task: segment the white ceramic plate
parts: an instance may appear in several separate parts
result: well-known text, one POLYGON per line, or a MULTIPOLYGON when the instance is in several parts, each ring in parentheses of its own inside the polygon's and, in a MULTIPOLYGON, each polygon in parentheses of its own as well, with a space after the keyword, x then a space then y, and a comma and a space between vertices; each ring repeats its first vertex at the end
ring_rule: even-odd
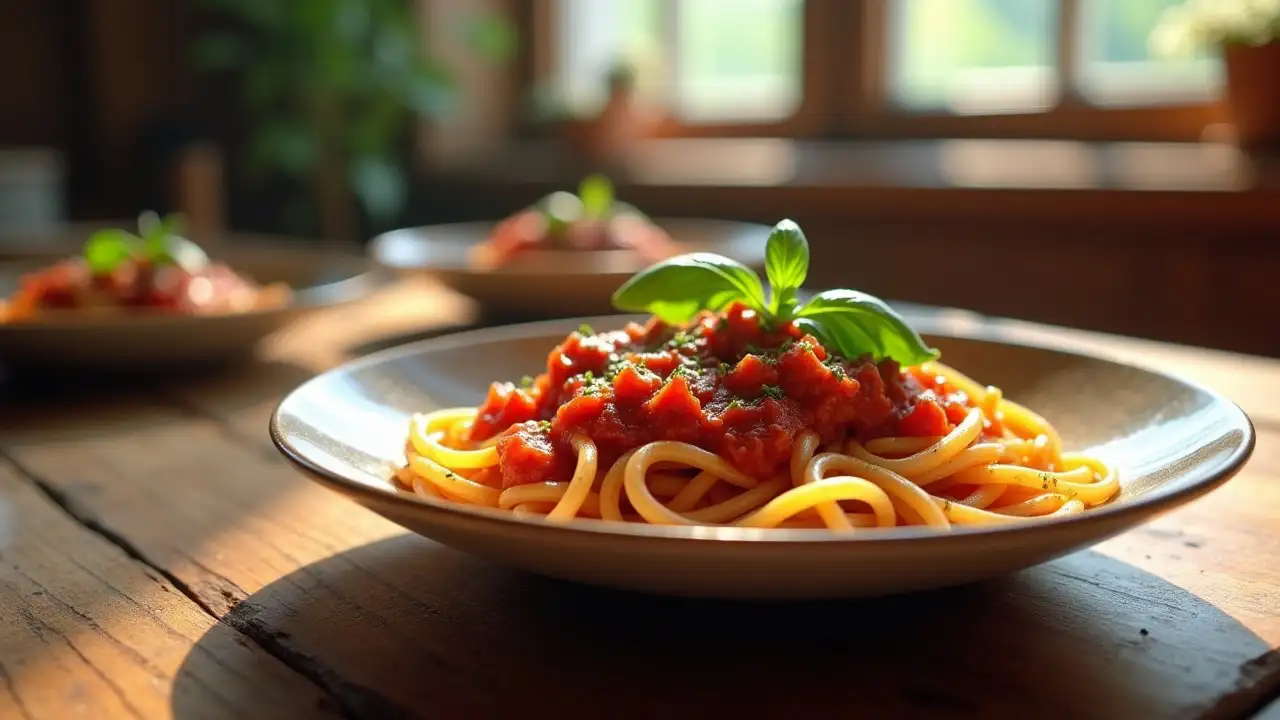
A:
MULTIPOLYGON (((382 266, 400 272, 430 272, 453 289, 476 300, 487 312, 527 318, 558 317, 612 312, 609 299, 614 290, 647 264, 633 252, 620 250, 590 252, 574 251, 530 251, 495 271, 477 271, 468 266, 468 251, 472 246, 487 239, 496 222, 479 222, 440 225, 396 230, 375 238, 369 245, 370 256, 382 266)), ((763 267, 765 242, 771 228, 761 225, 731 221, 657 218, 653 220, 688 252, 707 251, 730 257, 758 270, 763 267)))
POLYGON ((1000 385, 1007 395, 1044 414, 1062 433, 1066 447, 1085 450, 1119 466, 1123 487, 1115 501, 1080 515, 1016 525, 962 528, 943 534, 921 528, 861 531, 851 538, 819 530, 757 530, 730 528, 666 527, 584 520, 562 525, 514 518, 510 513, 425 500, 396 489, 388 477, 404 461, 403 448, 411 413, 481 402, 489 382, 539 372, 551 347, 584 321, 602 329, 621 324, 625 317, 585 318, 481 330, 425 341, 371 355, 310 380, 285 398, 272 418, 270 432, 278 448, 308 476, 415 532, 496 562, 555 577, 608 586, 675 595, 738 598, 804 598, 870 596, 960 584, 1015 571, 1094 544, 1204 494, 1233 475, 1252 452, 1254 433, 1246 414, 1218 394, 1173 377, 1092 356, 1004 341, 996 324, 969 321, 965 335, 942 333, 938 316, 907 317, 943 354, 949 364, 979 380, 1000 385))

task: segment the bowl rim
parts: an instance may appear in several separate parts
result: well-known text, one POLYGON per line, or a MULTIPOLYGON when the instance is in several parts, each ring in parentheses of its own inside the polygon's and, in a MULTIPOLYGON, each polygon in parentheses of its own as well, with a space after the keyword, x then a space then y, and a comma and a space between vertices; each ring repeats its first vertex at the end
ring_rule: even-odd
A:
MULTIPOLYGON (((455 232, 475 229, 487 234, 502 218, 495 220, 482 220, 397 228, 376 235, 367 245, 366 252, 369 259, 381 267, 399 272, 431 272, 473 276, 498 276, 517 275, 522 278, 594 275, 628 277, 645 264, 641 261, 637 267, 629 270, 611 270, 607 268, 609 261, 618 262, 637 257, 633 250, 617 249, 589 251, 571 250, 530 250, 529 254, 538 258, 542 264, 556 267, 555 272, 547 272, 538 267, 531 270, 518 267, 501 267, 491 270, 476 270, 461 264, 442 264, 428 261, 416 263, 393 262, 386 258, 386 247, 406 237, 419 238, 411 242, 429 245, 439 242, 430 238, 430 233, 455 232), (584 258, 594 262, 581 262, 584 258)), ((670 224, 698 224, 721 227, 732 233, 758 232, 761 238, 759 256, 740 260, 749 266, 762 265, 764 260, 763 240, 771 230, 771 226, 749 221, 687 216, 660 216, 649 218, 661 228, 670 224)), ((679 238, 674 238, 678 244, 682 242, 679 238)))
MULTIPOLYGON (((329 261, 341 264, 344 270, 350 271, 346 277, 329 282, 289 288, 290 295, 286 303, 241 311, 198 315, 179 314, 143 309, 118 312, 90 313, 71 311, 47 315, 38 320, 15 323, 0 322, 0 333, 73 331, 109 328, 125 331, 136 328, 151 328, 164 325, 179 325, 186 328, 201 323, 224 322, 274 316, 284 313, 317 309, 350 303, 367 297, 393 280, 392 274, 359 253, 323 251, 329 261)), ((219 247, 217 251, 232 255, 240 253, 262 256, 309 253, 306 249, 277 243, 239 246, 232 244, 219 247)), ((42 262, 47 255, 0 260, 0 268, 24 267, 42 262)), ((232 257, 224 261, 235 270, 238 263, 232 257)), ((46 257, 61 256, 51 250, 46 257)))
MULTIPOLYGON (((635 315, 611 315, 549 320, 469 330, 392 347, 347 362, 311 378, 283 396, 269 418, 268 431, 274 447, 302 473, 319 484, 362 503, 388 504, 429 517, 431 522, 468 522, 482 525, 496 532, 526 530, 648 541, 705 541, 775 545, 850 543, 874 543, 878 546, 946 542, 953 538, 1008 537, 1093 527, 1101 538, 1111 526, 1133 527, 1157 515, 1202 497, 1235 476, 1253 454, 1257 432, 1245 411, 1220 393, 1197 382, 1171 373, 1062 343, 1009 337, 996 318, 988 320, 961 310, 965 314, 959 323, 925 317, 909 321, 921 334, 1029 348, 1097 360, 1157 375, 1208 395, 1214 403, 1228 409, 1234 421, 1228 430, 1241 432, 1242 438, 1216 468, 1190 470, 1190 479, 1173 490, 1163 483, 1130 502, 1103 505, 1080 514, 1025 523, 956 526, 944 533, 924 527, 863 529, 853 534, 834 533, 826 529, 764 529, 624 523, 579 517, 567 523, 550 523, 539 519, 518 517, 509 512, 423 498, 392 486, 378 487, 329 470, 292 445, 282 425, 282 412, 292 398, 330 377, 430 351, 470 346, 478 340, 503 342, 538 337, 585 323, 595 326, 645 318, 635 315)), ((946 309, 916 306, 926 312, 946 309)))

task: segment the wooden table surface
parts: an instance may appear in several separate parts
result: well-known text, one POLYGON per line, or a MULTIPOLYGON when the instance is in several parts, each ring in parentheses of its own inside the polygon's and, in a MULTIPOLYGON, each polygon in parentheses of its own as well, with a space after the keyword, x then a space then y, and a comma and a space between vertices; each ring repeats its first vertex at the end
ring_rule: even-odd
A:
POLYGON ((1180 372, 1226 393, 1249 412, 1260 434, 1253 459, 1238 477, 1199 502, 1085 552, 999 580, 952 590, 869 601, 802 604, 735 604, 654 598, 569 585, 498 568, 420 538, 297 475, 270 446, 265 423, 279 396, 318 370, 415 333, 444 331, 475 321, 473 306, 422 279, 399 284, 370 301, 313 317, 267 343, 255 365, 191 379, 90 380, 53 388, 10 381, 0 402, 0 718, 515 717, 544 712, 565 717, 884 717, 945 715, 1023 718, 1234 718, 1276 714, 1280 676, 1280 361, 1014 323, 1016 332, 1075 344, 1180 372))

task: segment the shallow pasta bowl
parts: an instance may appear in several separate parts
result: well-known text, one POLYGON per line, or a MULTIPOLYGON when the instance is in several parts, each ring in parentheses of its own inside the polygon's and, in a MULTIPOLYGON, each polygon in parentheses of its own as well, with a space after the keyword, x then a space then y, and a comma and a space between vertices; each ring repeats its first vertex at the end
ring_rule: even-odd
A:
POLYGON ((395 488, 389 477, 405 461, 403 447, 412 413, 480 402, 490 381, 537 373, 552 346, 584 321, 599 329, 621 325, 627 318, 606 316, 481 330, 425 341, 371 355, 312 379, 284 398, 271 420, 270 433, 279 450, 309 477, 415 532, 456 548, 513 567, 574 581, 673 595, 736 598, 803 598, 871 596, 967 583, 1028 567, 1104 540, 1203 495, 1232 476, 1252 452, 1255 433, 1241 409, 1214 392, 1170 376, 1094 356, 1010 341, 995 325, 976 323, 962 332, 945 332, 937 318, 910 318, 952 366, 978 380, 1000 386, 1007 396, 1043 413, 1061 431, 1066 448, 1087 451, 1118 467, 1123 487, 1114 501, 1080 515, 1008 525, 958 528, 944 534, 922 528, 866 530, 843 536, 824 530, 681 527, 579 520, 564 524, 517 518, 509 513, 422 499, 395 488))

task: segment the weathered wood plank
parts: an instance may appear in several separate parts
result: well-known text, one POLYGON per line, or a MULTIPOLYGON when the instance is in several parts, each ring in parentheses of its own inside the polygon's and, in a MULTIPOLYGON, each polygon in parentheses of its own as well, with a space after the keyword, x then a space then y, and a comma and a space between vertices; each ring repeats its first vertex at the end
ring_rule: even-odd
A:
POLYGON ((750 606, 672 601, 573 587, 499 570, 415 537, 300 478, 288 466, 205 419, 140 401, 134 407, 110 407, 118 429, 88 407, 73 414, 66 407, 21 430, 0 430, 0 443, 22 466, 65 495, 72 508, 127 540, 149 562, 173 574, 218 615, 322 683, 348 707, 373 715, 398 712, 480 717, 535 703, 539 709, 635 717, 673 707, 774 713, 856 706, 880 714, 908 714, 948 708, 997 717, 1024 717, 1028 706, 1049 717, 1233 717, 1263 700, 1280 671, 1264 659, 1280 642, 1280 619, 1273 613, 1280 577, 1276 540, 1265 537, 1280 494, 1280 435, 1265 431, 1257 457, 1242 476, 1201 502, 1091 551, 977 588, 861 603, 750 606), (68 432, 69 423, 92 432, 68 432))
POLYGON ((334 308, 300 322, 273 338, 260 350, 261 362, 215 375, 161 383, 161 391, 174 401, 226 422, 232 431, 269 449, 270 444, 265 431, 269 416, 283 395, 315 374, 357 356, 404 342, 473 326, 479 316, 473 301, 450 291, 429 278, 417 277, 398 282, 368 302, 334 308))
POLYGON ((6 463, 0 462, 0 643, 0 718, 128 717, 155 718, 171 717, 180 705, 183 717, 331 717, 336 707, 326 694, 256 646, 238 631, 216 621, 157 572, 129 557, 125 551, 76 522, 6 463))

